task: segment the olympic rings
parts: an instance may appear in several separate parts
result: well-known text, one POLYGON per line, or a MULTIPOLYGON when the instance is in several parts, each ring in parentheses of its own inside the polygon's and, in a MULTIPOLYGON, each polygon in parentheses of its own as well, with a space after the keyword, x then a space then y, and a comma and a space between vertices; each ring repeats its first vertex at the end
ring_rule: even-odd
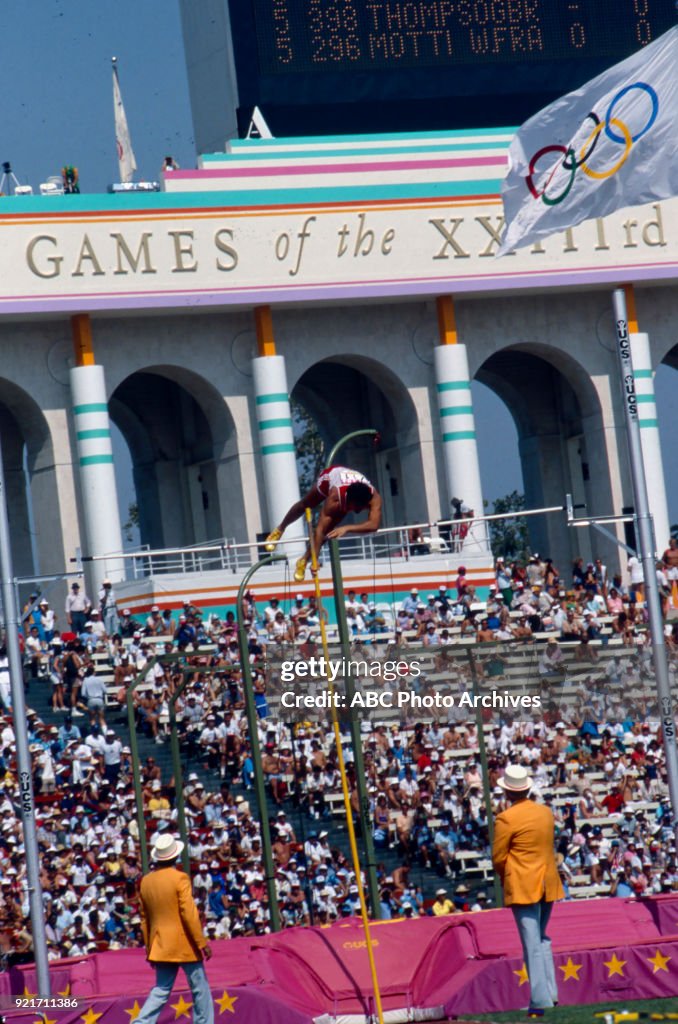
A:
POLYGON ((530 163, 529 173, 526 180, 529 189, 535 199, 540 198, 547 205, 556 205, 564 199, 569 192, 574 182, 576 167, 571 168, 566 165, 566 161, 569 155, 575 156, 572 150, 560 145, 551 145, 542 148, 534 154, 530 163), (534 183, 533 176, 536 169, 536 165, 540 158, 549 152, 557 152, 562 153, 566 156, 561 165, 572 171, 569 181, 563 192, 555 200, 546 197, 545 192, 558 168, 554 167, 543 189, 539 191, 534 183))
MULTIPOLYGON (((602 180, 612 176, 618 171, 625 162, 633 146, 633 139, 626 125, 617 119, 611 118, 608 123, 619 128, 622 133, 626 145, 623 153, 618 162, 605 172, 597 172, 587 167, 584 161, 581 162, 582 169, 587 176, 598 180, 602 180)), ((607 130, 607 125, 603 123, 599 123, 596 127, 587 141, 586 146, 593 136, 596 140, 602 129, 607 130)))
MULTIPOLYGON (((591 157, 598 143, 600 132, 596 130, 601 124, 600 120, 594 112, 590 112, 584 120, 584 122, 589 119, 593 120, 594 124, 594 129, 586 142, 592 141, 590 150, 584 155, 583 149, 578 161, 575 161, 574 166, 575 170, 591 157)), ((567 169, 571 169, 564 161, 563 165, 567 169)))
POLYGON ((590 119, 594 126, 577 156, 573 147, 556 144, 544 146, 532 156, 525 180, 528 189, 534 199, 540 199, 547 206, 557 205, 565 199, 573 187, 577 170, 581 169, 590 179, 603 180, 615 175, 627 160, 635 143, 650 131, 657 118, 659 110, 659 99, 654 89, 645 82, 638 81, 619 90, 611 100, 603 120, 593 110, 587 114, 581 127, 590 119), (634 134, 625 122, 613 116, 616 107, 623 98, 635 89, 648 95, 652 106, 650 113, 643 127, 634 134), (603 133, 612 142, 625 147, 621 157, 610 167, 603 171, 592 170, 589 163, 603 133), (534 178, 538 162, 547 153, 560 153, 564 158, 552 168, 543 187, 537 187, 534 178), (559 169, 569 172, 569 178, 559 194, 555 197, 547 195, 547 189, 559 169))
POLYGON ((610 124, 614 123, 612 119, 612 111, 617 102, 624 96, 634 89, 639 89, 645 92, 650 98, 652 105, 652 111, 649 119, 644 128, 635 135, 631 135, 631 140, 633 144, 637 141, 650 130, 656 119, 658 113, 659 105, 657 94, 653 88, 645 83, 641 82, 637 82, 624 88, 618 92, 609 105, 605 120, 605 130, 608 137, 614 142, 621 144, 624 140, 609 130, 610 124))

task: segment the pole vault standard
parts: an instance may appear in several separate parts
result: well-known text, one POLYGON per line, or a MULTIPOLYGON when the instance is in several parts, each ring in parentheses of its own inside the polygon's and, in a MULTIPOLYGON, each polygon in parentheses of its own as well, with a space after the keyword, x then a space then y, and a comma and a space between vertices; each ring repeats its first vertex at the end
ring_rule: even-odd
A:
MULTIPOLYGON (((376 1012, 379 1024, 384 1024, 383 1013, 364 889, 362 882, 360 861, 358 851, 340 730, 338 714, 334 697, 335 693, 334 684, 326 673, 327 690, 330 695, 331 716, 342 786, 347 827, 355 877, 359 895, 360 909, 366 944, 372 981, 376 1012)), ((311 567, 319 613, 319 623, 325 667, 330 663, 330 656, 318 570, 318 563, 310 509, 306 508, 305 512, 311 555, 311 567)), ((361 774, 358 769, 356 749, 354 747, 354 760, 357 778, 361 774)), ((348 693, 345 689, 345 698, 348 704, 348 693)))
POLYGON ((639 553, 643 571, 657 693, 659 703, 669 791, 674 822, 674 840, 678 849, 678 751, 676 745, 676 725, 671 693, 662 614, 656 571, 656 555, 653 522, 650 512, 642 450, 638 409, 629 332, 625 290, 618 288, 613 291, 613 306, 621 382, 627 429, 631 473, 635 507, 639 553))
POLYGON ((250 660, 248 637, 243 615, 243 601, 248 582, 260 567, 279 561, 286 561, 285 556, 273 554, 266 556, 250 568, 243 578, 239 588, 237 602, 238 641, 250 745, 252 759, 255 790, 261 831, 261 841, 271 927, 274 932, 280 931, 282 926, 279 907, 271 840, 271 833, 266 798, 265 785, 258 729, 258 722, 250 660))
POLYGON ((15 737, 19 797, 26 865, 26 879, 35 962, 38 995, 43 998, 50 997, 51 993, 42 889, 40 881, 40 869, 31 758, 29 749, 22 663, 19 642, 20 623, 16 601, 10 541, 4 469, 0 442, 0 568, 2 576, 1 585, 12 700, 12 715, 15 737))

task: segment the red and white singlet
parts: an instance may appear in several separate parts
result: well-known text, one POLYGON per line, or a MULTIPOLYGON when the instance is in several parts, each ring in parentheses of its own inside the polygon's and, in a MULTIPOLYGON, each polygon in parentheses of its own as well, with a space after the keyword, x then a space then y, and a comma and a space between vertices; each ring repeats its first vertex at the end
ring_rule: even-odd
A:
POLYGON ((329 496, 331 490, 336 488, 339 496, 341 510, 346 513, 347 490, 353 483, 362 483, 368 486, 373 495, 375 489, 369 480, 359 472, 343 466, 331 466, 321 473, 316 482, 316 488, 325 499, 329 496))

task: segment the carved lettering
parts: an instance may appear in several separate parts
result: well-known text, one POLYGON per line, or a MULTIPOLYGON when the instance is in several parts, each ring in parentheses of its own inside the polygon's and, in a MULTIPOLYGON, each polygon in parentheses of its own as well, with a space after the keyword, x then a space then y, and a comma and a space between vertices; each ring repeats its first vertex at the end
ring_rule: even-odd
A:
POLYGON ((641 236, 645 245, 650 246, 666 246, 666 241, 664 235, 663 222, 660 204, 656 203, 652 206, 655 212, 655 217, 649 220, 643 225, 641 236))
MULTIPOLYGON (((498 247, 501 242, 501 235, 504 225, 504 218, 502 214, 495 217, 497 224, 496 229, 490 224, 491 218, 487 216, 478 216, 474 219, 487 231, 490 236, 490 240, 485 249, 479 253, 479 257, 490 257, 494 255, 495 245, 498 247)), ((510 253, 506 255, 513 255, 516 253, 510 253)))
POLYGON ((122 261, 124 257, 133 273, 137 272, 143 257, 143 267, 140 273, 147 274, 156 274, 156 269, 152 266, 149 245, 149 240, 152 236, 152 232, 143 232, 135 255, 131 250, 122 234, 115 232, 110 234, 116 243, 117 265, 114 275, 125 275, 129 272, 127 267, 124 267, 122 261))
POLYGON ((27 264, 32 273, 37 276, 46 279, 58 277, 60 274, 63 261, 63 256, 59 255, 49 255, 44 257, 46 263, 52 265, 50 270, 41 269, 35 262, 35 249, 40 244, 46 242, 56 247, 58 243, 54 236, 46 235, 38 235, 31 239, 27 246, 26 255, 27 264))
POLYGON ((193 248, 194 232, 191 230, 174 230, 167 233, 173 239, 174 243, 175 265, 172 269, 172 273, 191 272, 197 271, 198 267, 198 263, 194 256, 193 248), (186 260, 192 261, 188 264, 186 260))
POLYGON ((222 260, 217 257, 216 262, 217 269, 224 272, 229 272, 235 269, 238 264, 238 251, 230 244, 233 240, 233 231, 227 228, 223 228, 216 232, 214 239, 217 249, 228 257, 227 261, 222 260))
POLYGON ((105 273, 100 264, 88 235, 84 235, 78 256, 77 262, 74 270, 72 276, 77 277, 84 276, 83 263, 88 262, 91 264, 93 276, 104 276, 105 273))
POLYGON ((459 218, 450 218, 451 229, 447 228, 444 220, 436 218, 429 219, 429 223, 433 225, 440 234, 444 237, 445 241, 437 254, 433 256, 433 260, 450 259, 447 250, 450 246, 454 252, 454 258, 470 258, 470 253, 464 250, 454 237, 458 228, 464 223, 464 217, 459 218))

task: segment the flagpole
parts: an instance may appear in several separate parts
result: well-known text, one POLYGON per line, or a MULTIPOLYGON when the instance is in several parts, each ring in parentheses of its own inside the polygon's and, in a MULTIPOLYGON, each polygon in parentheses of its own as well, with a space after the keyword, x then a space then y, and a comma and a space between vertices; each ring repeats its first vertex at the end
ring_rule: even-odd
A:
POLYGON ((656 555, 653 523, 649 505, 641 442, 640 429, 629 333, 625 292, 621 287, 613 291, 613 305, 621 381, 626 421, 634 502, 636 511, 637 541, 643 572, 656 684, 666 763, 668 785, 673 817, 674 840, 678 851, 678 749, 676 743, 676 726, 671 694, 667 655, 664 634, 664 625, 656 573, 656 555))
POLYGON ((18 794, 22 825, 26 873, 26 881, 36 974, 37 996, 48 999, 51 995, 43 896, 40 878, 40 861, 37 835, 35 798, 32 777, 32 767, 28 736, 22 662, 19 641, 20 618, 17 609, 8 520, 7 499, 1 441, 0 442, 0 558, 1 588, 12 701, 12 718, 15 736, 18 794))

